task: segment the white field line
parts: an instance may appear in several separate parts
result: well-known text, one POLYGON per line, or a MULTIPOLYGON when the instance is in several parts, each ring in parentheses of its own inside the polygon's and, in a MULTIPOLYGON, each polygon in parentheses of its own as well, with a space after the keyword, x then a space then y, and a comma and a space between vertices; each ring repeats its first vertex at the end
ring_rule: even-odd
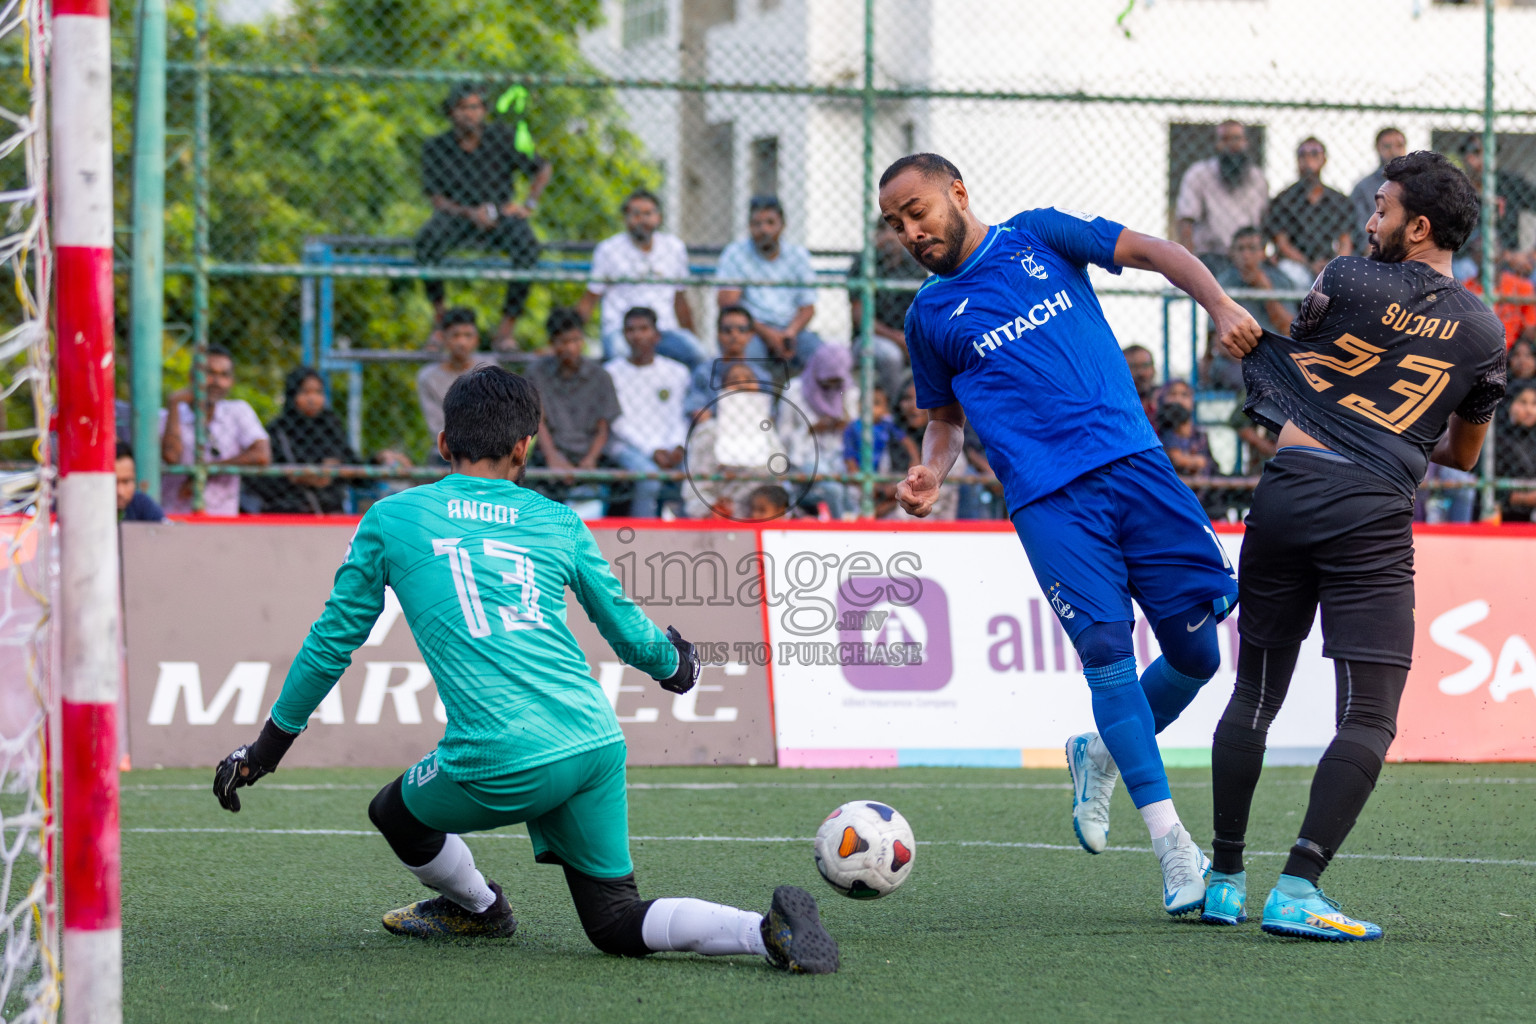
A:
MULTIPOLYGON (((372 830, 318 829, 263 829, 140 827, 122 829, 127 834, 208 834, 250 836, 326 836, 373 837, 379 834, 372 830)), ((1335 859, 1496 866, 1536 867, 1536 860, 1446 857, 1392 854, 1345 854, 1337 854, 1335 859)), ((778 843, 812 844, 812 837, 770 836, 660 836, 632 835, 631 842, 778 843)), ((1078 845, 970 840, 938 840, 920 843, 919 846, 1001 848, 1069 852, 1082 852, 1078 845)), ((466 839, 527 840, 525 834, 492 832, 469 834, 466 839)), ((1149 848, 1126 846, 1110 846, 1105 851, 1146 854, 1151 852, 1149 848)), ((1245 856, 1288 857, 1288 851, 1245 851, 1245 856)))
MULTIPOLYGON (((737 790, 834 790, 838 791, 909 790, 1020 790, 1070 791, 1071 783, 953 783, 887 782, 809 783, 786 782, 653 783, 633 782, 626 784, 629 791, 674 790, 686 791, 737 790)), ((382 784, 291 784, 260 783, 262 791, 359 791, 376 792, 382 784)), ((1528 777, 1485 777, 1411 780, 1420 784, 1444 784, 1513 785, 1536 784, 1536 776, 1528 777)), ((211 784, 123 784, 121 792, 211 791, 211 784)), ((1311 779, 1262 780, 1260 786, 1310 786, 1311 779)), ((1175 789, 1209 789, 1209 782, 1174 781, 1169 784, 1175 789)), ((1380 781, 1379 786, 1410 784, 1386 778, 1380 781)))

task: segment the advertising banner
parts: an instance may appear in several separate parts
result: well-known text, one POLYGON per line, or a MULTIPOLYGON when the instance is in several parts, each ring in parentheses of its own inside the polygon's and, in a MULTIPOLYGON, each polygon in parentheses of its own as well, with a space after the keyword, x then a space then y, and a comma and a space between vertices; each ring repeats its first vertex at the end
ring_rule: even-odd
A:
MULTIPOLYGON (((128 661, 129 750, 135 766, 209 766, 255 735, 279 691, 290 663, 324 603, 354 528, 351 523, 308 525, 130 523, 122 527, 128 661)), ((668 693, 643 674, 622 664, 573 600, 567 620, 626 732, 630 764, 772 764, 774 752, 766 665, 738 659, 728 645, 715 649, 698 686, 686 696, 668 693)), ((447 716, 392 592, 383 614, 351 666, 311 719, 310 728, 284 761, 291 766, 406 766, 435 747, 447 716)), ((595 530, 600 546, 629 590, 658 624, 675 623, 686 635, 707 640, 737 639, 754 644, 762 637, 761 609, 753 595, 737 601, 731 573, 744 572, 755 581, 755 539, 751 530, 645 530, 595 530)))
POLYGON ((1388 756, 1393 760, 1536 760, 1536 554, 1536 536, 1478 535, 1421 534, 1416 541, 1416 632, 1414 665, 1400 709, 1398 734, 1388 756))
MULTIPOLYGON (((1033 574, 1015 534, 1007 528, 990 532, 905 530, 885 532, 764 530, 764 561, 778 587, 767 596, 780 764, 787 766, 890 766, 914 764, 1064 766, 1063 744, 1070 735, 1093 729, 1089 692, 1071 644, 1033 574)), ((1315 631, 1305 644, 1288 700, 1269 733, 1274 761, 1314 761, 1333 734, 1334 677, 1315 631)), ((1207 758, 1211 735, 1235 683, 1236 626, 1230 618, 1220 630, 1221 669, 1181 717, 1158 738, 1169 763, 1196 763, 1207 758)), ((1134 630, 1137 664, 1145 668, 1160 652, 1147 622, 1139 616, 1134 630)), ((1226 533, 1219 540, 1234 564, 1242 534, 1226 533)))

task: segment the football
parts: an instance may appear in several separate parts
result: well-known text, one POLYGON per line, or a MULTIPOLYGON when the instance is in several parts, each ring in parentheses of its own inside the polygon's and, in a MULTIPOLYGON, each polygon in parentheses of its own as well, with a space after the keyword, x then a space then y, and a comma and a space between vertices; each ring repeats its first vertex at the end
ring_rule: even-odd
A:
POLYGON ((900 813, 884 803, 859 800, 843 804, 828 815, 819 828, 814 844, 815 863, 820 874, 838 892, 855 899, 875 899, 894 891, 910 876, 916 845, 911 827, 900 813))

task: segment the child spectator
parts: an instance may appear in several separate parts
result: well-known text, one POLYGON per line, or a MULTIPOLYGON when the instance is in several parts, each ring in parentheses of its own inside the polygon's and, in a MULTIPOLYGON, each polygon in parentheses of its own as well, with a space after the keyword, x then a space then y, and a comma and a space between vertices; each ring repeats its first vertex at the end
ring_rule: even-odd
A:
POLYGON ((117 506, 120 521, 162 522, 165 516, 159 505, 146 493, 138 489, 136 479, 136 466, 134 454, 128 443, 119 439, 116 444, 115 465, 117 506))
MULTIPOLYGON (((322 378, 316 369, 301 367, 289 372, 285 382, 285 402, 283 412, 266 427, 276 463, 291 465, 355 465, 360 460, 350 447, 342 420, 328 406, 322 378)), ((326 514, 344 512, 348 486, 330 473, 314 472, 295 476, 256 478, 251 481, 253 489, 261 499, 263 512, 279 514, 326 514)))
MULTIPOLYGON (((871 465, 875 472, 890 472, 891 468, 887 448, 900 440, 902 432, 890 414, 889 401, 886 391, 881 386, 874 386, 871 392, 871 414, 872 458, 871 465)), ((862 420, 854 419, 844 430, 842 439, 843 455, 847 472, 853 474, 861 472, 861 456, 863 432, 862 420)))
POLYGON ((764 522, 789 516, 789 494, 783 486, 769 484, 760 486, 751 491, 747 498, 748 520, 752 522, 764 522))
MULTIPOLYGON (((1496 475, 1502 478, 1536 479, 1536 383, 1511 387, 1513 398, 1509 403, 1507 418, 1496 427, 1495 452, 1496 475)), ((1502 519, 1507 522, 1529 522, 1536 507, 1536 491, 1522 490, 1502 493, 1500 501, 1502 519)))

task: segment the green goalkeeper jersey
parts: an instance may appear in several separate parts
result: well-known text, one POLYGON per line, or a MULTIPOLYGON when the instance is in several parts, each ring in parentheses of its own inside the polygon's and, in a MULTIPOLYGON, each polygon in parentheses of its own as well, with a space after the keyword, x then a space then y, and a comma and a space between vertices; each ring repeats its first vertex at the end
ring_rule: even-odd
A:
POLYGON ((668 639, 623 592, 586 525, 567 507, 508 481, 453 474, 435 483, 401 492, 374 504, 360 521, 321 617, 313 625, 289 671, 270 717, 280 728, 297 733, 349 665, 353 651, 365 641, 384 606, 386 586, 393 588, 448 715, 446 730, 438 749, 440 766, 449 777, 470 782, 542 765, 623 739, 615 714, 566 624, 566 587, 625 661, 661 680, 676 672, 678 655, 668 639))

